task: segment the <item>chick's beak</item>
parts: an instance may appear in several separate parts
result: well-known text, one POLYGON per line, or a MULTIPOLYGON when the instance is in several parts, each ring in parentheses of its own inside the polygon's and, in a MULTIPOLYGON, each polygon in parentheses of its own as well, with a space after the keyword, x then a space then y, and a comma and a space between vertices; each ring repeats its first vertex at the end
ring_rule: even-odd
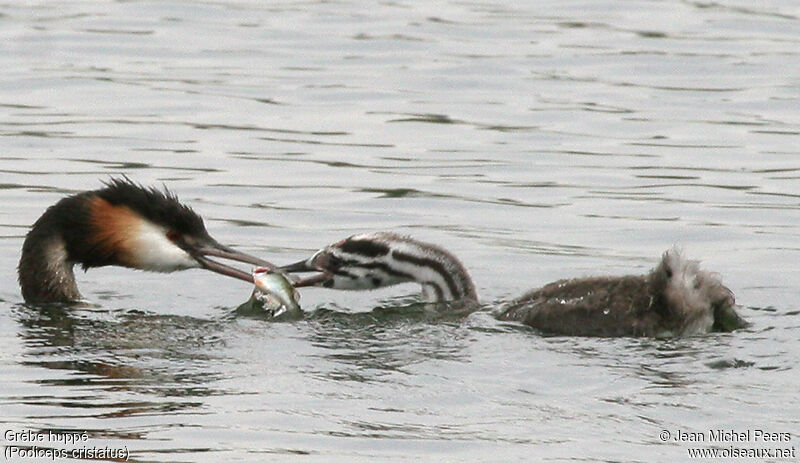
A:
POLYGON ((207 257, 211 256, 251 264, 272 270, 275 269, 275 265, 262 259, 235 250, 211 240, 211 241, 200 246, 187 250, 202 268, 224 275, 242 280, 250 283, 254 283, 254 279, 252 274, 218 262, 207 257))
POLYGON ((299 273, 317 271, 317 269, 311 265, 310 260, 301 260, 301 261, 291 264, 279 267, 278 268, 279 271, 287 273, 299 273))
POLYGON ((293 273, 322 272, 318 274, 307 278, 294 281, 294 287, 317 286, 330 279, 331 274, 319 266, 314 264, 318 261, 316 254, 314 257, 281 267, 278 267, 277 271, 284 273, 293 273))

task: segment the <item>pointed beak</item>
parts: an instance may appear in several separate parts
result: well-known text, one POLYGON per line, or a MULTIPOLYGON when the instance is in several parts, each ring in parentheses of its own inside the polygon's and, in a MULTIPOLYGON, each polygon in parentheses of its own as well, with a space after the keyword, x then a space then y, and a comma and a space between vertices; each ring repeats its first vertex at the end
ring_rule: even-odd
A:
POLYGON ((294 286, 297 287, 316 286, 330 279, 331 275, 330 273, 313 265, 314 257, 310 259, 304 260, 284 266, 278 267, 277 270, 282 273, 294 273, 319 272, 319 274, 306 278, 294 281, 294 286))
POLYGON ((242 280, 250 283, 254 283, 254 279, 252 274, 207 258, 210 257, 216 257, 251 264, 271 270, 275 270, 275 265, 260 258, 237 251, 213 241, 204 245, 193 249, 190 253, 202 268, 224 275, 242 280))
POLYGON ((278 268, 279 272, 292 273, 299 273, 317 271, 317 269, 310 264, 308 260, 301 260, 301 261, 291 264, 279 267, 278 268))

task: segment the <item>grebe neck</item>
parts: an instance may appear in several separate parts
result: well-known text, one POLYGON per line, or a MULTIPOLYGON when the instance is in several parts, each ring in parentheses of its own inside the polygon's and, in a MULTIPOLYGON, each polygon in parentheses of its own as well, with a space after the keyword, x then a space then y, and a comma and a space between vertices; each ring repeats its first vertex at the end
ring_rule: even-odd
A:
POLYGON ((388 267, 399 273, 405 273, 410 276, 410 280, 419 283, 422 287, 422 301, 427 302, 444 302, 465 300, 472 301, 477 301, 477 294, 472 280, 463 264, 452 254, 442 248, 428 243, 410 241, 398 241, 399 245, 397 249, 391 250, 387 259, 388 267))
POLYGON ((75 301, 81 299, 73 272, 74 262, 69 261, 65 240, 54 230, 45 230, 40 227, 34 227, 25 239, 18 268, 18 276, 23 298, 28 302, 42 303, 75 301))

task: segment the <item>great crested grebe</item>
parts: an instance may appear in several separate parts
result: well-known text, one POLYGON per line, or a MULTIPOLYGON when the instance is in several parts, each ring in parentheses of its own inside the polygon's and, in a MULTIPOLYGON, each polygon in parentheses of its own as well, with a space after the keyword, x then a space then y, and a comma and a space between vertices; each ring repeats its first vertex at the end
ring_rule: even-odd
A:
POLYGON ((66 302, 81 299, 73 273, 74 264, 79 264, 83 269, 112 265, 157 272, 169 272, 193 268, 201 268, 253 283, 253 275, 209 259, 211 256, 273 268, 272 264, 261 259, 234 250, 220 244, 209 235, 200 216, 189 207, 180 203, 173 193, 139 185, 126 178, 111 178, 102 189, 83 192, 64 198, 46 210, 34 224, 25 239, 18 268, 18 278, 25 301, 31 303, 66 302))
MULTIPOLYGON (((646 275, 611 277, 592 277, 558 281, 532 291, 506 304, 497 316, 502 320, 514 320, 549 333, 584 336, 643 336, 686 335, 717 330, 729 331, 744 324, 734 310, 734 296, 714 274, 700 270, 696 263, 686 259, 675 249, 664 252, 659 265, 646 275)), ((477 306, 477 297, 474 285, 465 268, 455 256, 440 247, 395 234, 382 232, 355 235, 319 250, 311 258, 279 268, 285 272, 321 272, 316 275, 297 281, 295 286, 318 286, 336 289, 362 290, 383 287, 405 282, 416 282, 422 285, 424 302, 462 301, 477 306)))

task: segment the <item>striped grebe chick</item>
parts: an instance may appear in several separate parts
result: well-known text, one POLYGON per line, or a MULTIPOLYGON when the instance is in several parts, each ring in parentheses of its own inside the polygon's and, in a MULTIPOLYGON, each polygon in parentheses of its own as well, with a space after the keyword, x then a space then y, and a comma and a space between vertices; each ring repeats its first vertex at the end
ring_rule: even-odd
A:
POLYGON ((211 256, 272 268, 272 264, 256 257, 239 252, 220 244, 209 235, 202 219, 189 207, 180 203, 175 195, 167 190, 161 191, 136 184, 126 178, 111 178, 102 189, 83 192, 66 197, 47 209, 34 224, 25 238, 18 267, 18 277, 24 300, 31 303, 67 302, 81 299, 72 268, 78 263, 83 269, 112 265, 157 272, 170 272, 193 268, 201 268, 253 283, 251 274, 207 258, 211 256))
POLYGON ((319 286, 333 289, 354 290, 375 289, 408 282, 416 282, 422 286, 422 298, 424 302, 467 301, 477 302, 476 290, 467 270, 457 258, 443 248, 392 233, 380 232, 375 233, 355 235, 319 250, 310 258, 279 269, 284 272, 322 272, 317 275, 296 282, 295 286, 319 286))
MULTIPOLYGON (((664 253, 658 266, 646 275, 610 277, 592 277, 558 281, 532 291, 506 304, 497 315, 499 319, 517 321, 548 333, 584 336, 641 336, 686 335, 717 330, 729 331, 742 325, 742 321, 735 312, 733 295, 714 274, 700 270, 696 262, 685 259, 676 249, 664 253)), ((295 286, 312 286, 356 290, 373 289, 405 282, 416 282, 422 285, 422 300, 428 302, 463 301, 477 305, 477 296, 474 285, 466 269, 456 257, 440 247, 395 234, 380 232, 352 236, 320 250, 310 258, 281 268, 284 272, 320 272, 316 275, 298 281, 295 286)))

